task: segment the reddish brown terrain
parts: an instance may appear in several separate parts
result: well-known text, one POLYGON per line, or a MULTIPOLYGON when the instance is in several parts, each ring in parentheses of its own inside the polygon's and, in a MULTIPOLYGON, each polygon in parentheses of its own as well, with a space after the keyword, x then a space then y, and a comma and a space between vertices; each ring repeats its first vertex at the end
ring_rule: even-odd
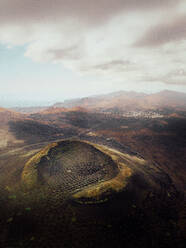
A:
MULTIPOLYGON (((98 240, 109 247, 117 246, 122 243, 127 247, 183 247, 183 240, 185 232, 185 208, 184 197, 186 190, 186 94, 165 91, 157 94, 148 95, 139 93, 128 93, 122 92, 96 97, 82 99, 60 103, 38 112, 22 114, 1 107, 0 111, 0 198, 2 203, 0 207, 0 225, 2 232, 0 238, 0 246, 5 247, 60 247, 62 241, 64 247, 91 247, 86 243, 85 232, 88 240, 94 240, 94 247, 98 247, 98 240), (130 168, 141 171, 136 178, 132 179, 131 194, 123 193, 118 194, 102 205, 80 206, 76 203, 63 203, 57 200, 58 194, 54 197, 52 192, 45 203, 44 197, 45 193, 41 192, 37 185, 31 192, 24 189, 21 180, 23 171, 27 162, 45 146, 63 140, 75 140, 90 142, 124 154, 130 157, 130 168), (118 206, 125 204, 126 198, 129 202, 137 199, 136 203, 131 203, 132 208, 125 211, 129 211, 127 217, 118 206), (142 165, 140 170, 138 159, 148 161, 147 165, 142 165), (142 206, 140 201, 144 196, 143 189, 148 196, 142 206), (41 241, 33 230, 37 227, 41 237, 41 241), (138 190, 138 199, 134 192, 136 186, 138 190), (64 237, 64 244, 60 235, 62 230, 64 237), (147 185, 151 185, 152 189, 146 191, 147 185), (160 193, 153 193, 153 187, 155 192, 159 192, 156 187, 160 187, 160 193), (148 173, 151 173, 152 179, 148 179, 148 173), (53 242, 57 240, 54 246, 49 242, 53 242), (16 229, 17 226, 23 226, 23 228, 16 229), (104 237, 99 233, 106 233, 104 237), (112 220, 107 216, 113 216, 112 220), (130 223, 127 227, 125 223, 130 223), (72 233, 73 241, 70 237, 72 233)), ((64 151, 67 156, 60 161, 71 165, 76 161, 79 153, 83 158, 83 151, 77 149, 75 153, 68 141, 68 149, 64 151), (68 160, 70 153, 75 154, 72 161, 68 160)), ((91 161, 93 155, 90 154, 89 158, 92 169, 85 173, 97 173, 97 169, 91 161)), ((49 157, 45 156, 40 163, 45 165, 52 153, 49 157)), ((83 172, 83 164, 80 164, 79 177, 83 172)), ((65 185, 74 180, 75 176, 65 181, 65 185)), ((67 168, 65 173, 69 174, 72 170, 67 168)), ((46 173, 46 169, 42 168, 42 173, 46 173)))

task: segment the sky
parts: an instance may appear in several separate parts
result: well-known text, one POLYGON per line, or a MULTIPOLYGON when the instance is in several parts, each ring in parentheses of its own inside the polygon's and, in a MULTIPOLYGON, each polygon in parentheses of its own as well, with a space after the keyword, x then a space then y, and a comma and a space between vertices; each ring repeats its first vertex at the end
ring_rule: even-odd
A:
POLYGON ((0 0, 0 106, 8 107, 19 106, 46 105, 69 99, 123 90, 151 93, 160 91, 165 89, 186 92, 186 0, 72 0, 0 0))

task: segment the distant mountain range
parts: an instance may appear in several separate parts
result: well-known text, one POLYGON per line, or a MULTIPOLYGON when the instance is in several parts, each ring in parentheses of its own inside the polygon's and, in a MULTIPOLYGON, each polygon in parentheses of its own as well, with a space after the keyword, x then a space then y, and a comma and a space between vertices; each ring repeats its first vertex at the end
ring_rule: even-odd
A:
POLYGON ((60 111, 59 108, 64 111, 79 111, 80 109, 84 109, 93 111, 114 112, 121 111, 152 110, 163 109, 168 108, 166 109, 182 110, 186 111, 186 93, 184 93, 173 91, 165 90, 160 92, 151 94, 140 93, 133 91, 120 91, 112 93, 93 96, 68 100, 62 102, 58 102, 51 106, 26 107, 12 108, 12 110, 25 114, 29 114, 41 112, 60 111))
POLYGON ((178 92, 165 90, 158 93, 151 94, 139 93, 131 91, 130 92, 122 91, 112 93, 108 94, 89 97, 71 100, 67 100, 63 102, 59 102, 53 105, 53 107, 71 108, 78 107, 82 107, 87 109, 98 110, 113 110, 128 111, 139 110, 169 108, 175 108, 181 110, 186 110, 186 93, 182 93, 178 92))

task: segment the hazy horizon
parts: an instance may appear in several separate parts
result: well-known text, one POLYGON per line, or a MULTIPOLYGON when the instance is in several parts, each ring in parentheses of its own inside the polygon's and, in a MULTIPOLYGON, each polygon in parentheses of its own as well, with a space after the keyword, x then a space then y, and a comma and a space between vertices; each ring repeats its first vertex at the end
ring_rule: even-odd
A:
POLYGON ((0 99, 0 107, 9 108, 17 108, 42 107, 46 107, 54 105, 55 103, 67 101, 84 98, 89 97, 93 97, 115 93, 120 92, 132 92, 143 93, 149 95, 159 93, 165 91, 169 91, 181 93, 185 93, 186 95, 186 92, 176 91, 165 89, 163 90, 162 90, 154 92, 136 91, 130 90, 132 91, 123 90, 107 92, 107 93, 93 94, 82 96, 71 98, 58 99, 54 100, 42 101, 33 101, 29 100, 15 101, 11 101, 7 102, 0 99))

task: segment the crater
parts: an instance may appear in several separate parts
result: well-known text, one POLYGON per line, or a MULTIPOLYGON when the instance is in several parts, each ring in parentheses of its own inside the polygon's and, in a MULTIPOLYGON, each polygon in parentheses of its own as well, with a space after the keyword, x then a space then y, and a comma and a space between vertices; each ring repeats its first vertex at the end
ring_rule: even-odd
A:
POLYGON ((160 199, 164 200, 165 195, 169 194, 165 192, 171 187, 171 180, 164 172, 159 170, 156 166, 140 157, 120 152, 107 146, 95 144, 87 141, 77 140, 63 140, 58 142, 52 143, 45 147, 35 155, 25 164, 22 175, 22 181, 28 190, 35 188, 39 192, 40 189, 51 199, 60 201, 70 199, 81 204, 95 204, 105 202, 113 198, 123 195, 122 199, 125 199, 125 207, 129 206, 134 202, 142 204, 151 192, 160 199))
POLYGON ((77 141, 65 140, 60 142, 52 144, 46 147, 37 154, 32 158, 28 162, 25 167, 23 173, 23 180, 28 184, 33 184, 38 183, 42 185, 46 185, 50 188, 68 194, 83 189, 84 187, 107 181, 113 178, 118 174, 119 170, 117 164, 113 161, 111 157, 87 142, 77 141))

